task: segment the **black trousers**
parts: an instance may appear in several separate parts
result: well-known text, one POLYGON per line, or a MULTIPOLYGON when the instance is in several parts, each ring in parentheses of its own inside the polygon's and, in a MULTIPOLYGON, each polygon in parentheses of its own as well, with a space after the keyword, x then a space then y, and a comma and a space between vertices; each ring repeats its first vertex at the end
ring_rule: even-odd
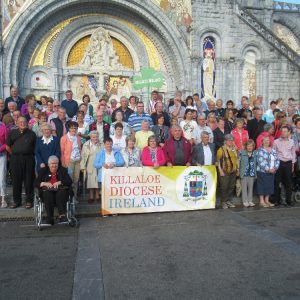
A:
POLYGON ((58 189, 57 191, 53 191, 43 190, 42 195, 42 201, 44 202, 47 215, 50 220, 53 220, 54 212, 54 207, 57 206, 58 208, 59 215, 64 215, 66 212, 66 203, 68 199, 68 195, 69 191, 65 189, 58 189))
POLYGON ((286 200, 287 204, 291 204, 292 192, 292 161, 286 161, 288 162, 280 161, 280 165, 275 175, 275 186, 274 195, 275 201, 278 205, 279 204, 281 203, 280 194, 280 189, 279 185, 280 183, 284 186, 286 194, 286 200))
POLYGON ((24 181, 24 185, 26 197, 26 202, 31 203, 33 202, 34 194, 34 190, 35 168, 35 160, 33 155, 12 155, 10 161, 10 168, 12 181, 13 193, 13 199, 15 204, 20 205, 22 204, 22 186, 24 181))

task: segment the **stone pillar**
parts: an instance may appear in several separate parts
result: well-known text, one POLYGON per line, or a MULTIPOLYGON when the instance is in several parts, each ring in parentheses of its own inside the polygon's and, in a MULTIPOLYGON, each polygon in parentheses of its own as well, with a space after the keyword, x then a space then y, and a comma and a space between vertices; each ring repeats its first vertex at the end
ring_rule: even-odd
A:
POLYGON ((216 97, 219 98, 223 99, 223 103, 224 102, 226 101, 224 97, 225 97, 225 93, 224 84, 225 84, 224 79, 224 65, 225 61, 220 58, 221 59, 216 59, 216 78, 215 82, 216 86, 216 97))
POLYGON ((191 86, 193 93, 199 93, 200 95, 201 83, 200 85, 201 81, 200 75, 201 77, 200 66, 200 58, 198 55, 194 54, 191 58, 191 62, 192 72, 191 71, 192 79, 192 86, 191 86))
POLYGON ((256 96, 261 95, 265 98, 263 86, 264 86, 263 67, 263 62, 260 60, 256 60, 256 96))
MULTIPOLYGON (((239 60, 238 69, 238 77, 239 93, 239 101, 243 95, 244 97, 243 92, 243 73, 245 62, 244 58, 239 60)), ((248 97, 250 95, 244 95, 248 97)))
POLYGON ((269 103, 271 99, 269 99, 269 63, 265 62, 261 64, 263 69, 262 71, 263 87, 262 86, 263 90, 264 102, 264 107, 267 108, 269 107, 269 103))
POLYGON ((9 83, 3 83, 3 98, 9 97, 10 95, 10 90, 11 84, 9 83))

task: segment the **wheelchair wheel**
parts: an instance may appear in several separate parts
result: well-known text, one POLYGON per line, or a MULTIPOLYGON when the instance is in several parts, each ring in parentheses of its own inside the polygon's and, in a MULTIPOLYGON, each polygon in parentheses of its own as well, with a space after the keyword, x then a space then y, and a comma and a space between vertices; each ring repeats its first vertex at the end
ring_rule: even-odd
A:
POLYGON ((71 217, 69 221, 69 226, 73 228, 76 227, 80 226, 79 225, 79 221, 74 217, 71 217))
POLYGON ((37 206, 37 210, 36 223, 37 226, 39 231, 43 230, 42 229, 42 217, 43 205, 40 201, 37 206))

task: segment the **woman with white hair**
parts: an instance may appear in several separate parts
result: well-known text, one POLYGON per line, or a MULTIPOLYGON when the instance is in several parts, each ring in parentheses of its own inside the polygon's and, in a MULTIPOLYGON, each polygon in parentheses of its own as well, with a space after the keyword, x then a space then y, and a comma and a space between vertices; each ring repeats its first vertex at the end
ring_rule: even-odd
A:
POLYGON ((46 225, 54 225, 54 208, 55 204, 58 208, 59 216, 59 223, 67 223, 66 212, 66 203, 68 199, 69 191, 72 184, 72 180, 68 174, 67 169, 59 165, 59 161, 58 157, 51 155, 48 160, 47 166, 39 170, 37 178, 35 182, 35 187, 39 189, 39 193, 44 203, 47 214, 47 218, 46 225))
POLYGON ((47 166, 48 159, 49 157, 54 155, 59 158, 60 158, 60 145, 58 137, 52 136, 52 129, 51 125, 45 122, 43 123, 42 123, 40 127, 42 132, 42 137, 37 138, 35 149, 36 168, 37 172, 40 168, 43 168, 47 166))
POLYGON ((86 186, 89 191, 89 198, 88 203, 92 203, 95 201, 100 202, 99 195, 99 187, 97 179, 97 170, 94 166, 94 161, 98 152, 100 151, 101 147, 99 141, 99 137, 98 132, 95 130, 89 133, 90 139, 84 144, 83 144, 81 156, 80 168, 87 177, 86 186))

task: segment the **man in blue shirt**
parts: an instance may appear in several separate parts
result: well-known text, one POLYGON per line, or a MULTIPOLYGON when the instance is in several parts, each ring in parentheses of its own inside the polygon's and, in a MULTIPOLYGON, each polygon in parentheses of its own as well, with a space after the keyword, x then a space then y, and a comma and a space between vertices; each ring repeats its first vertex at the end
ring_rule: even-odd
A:
POLYGON ((4 113, 7 113, 8 111, 8 103, 11 102, 15 102, 17 105, 17 110, 21 111, 21 108, 24 103, 25 105, 25 100, 18 95, 18 88, 12 86, 10 90, 10 92, 11 96, 5 99, 4 109, 4 113))
POLYGON ((144 108, 144 103, 141 101, 140 100, 137 104, 137 112, 130 115, 128 121, 129 126, 136 132, 140 131, 141 129, 141 125, 144 120, 148 122, 151 129, 153 127, 153 123, 152 119, 148 113, 145 113, 144 108))
POLYGON ((72 119, 76 114, 78 110, 78 105, 77 101, 72 99, 73 95, 73 94, 71 90, 67 90, 65 94, 66 95, 66 99, 62 101, 61 106, 66 109, 66 112, 69 118, 72 119))

